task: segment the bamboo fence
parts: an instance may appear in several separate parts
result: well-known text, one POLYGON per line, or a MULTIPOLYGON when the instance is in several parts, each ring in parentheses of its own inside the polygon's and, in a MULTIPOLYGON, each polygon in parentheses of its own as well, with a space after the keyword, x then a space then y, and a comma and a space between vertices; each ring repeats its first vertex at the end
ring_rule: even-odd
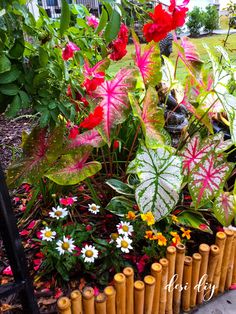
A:
POLYGON ((232 284, 236 284, 236 233, 226 229, 225 232, 217 232, 216 237, 215 244, 209 246, 203 243, 199 247, 199 253, 194 253, 193 256, 185 256, 185 245, 179 244, 175 247, 168 247, 166 253, 166 258, 162 258, 159 262, 151 265, 150 275, 145 276, 142 282, 139 280, 135 281, 133 268, 128 267, 123 270, 123 273, 119 273, 114 276, 114 286, 107 286, 104 291, 95 296, 93 288, 89 287, 85 287, 82 291, 76 290, 71 293, 70 297, 61 297, 58 301, 57 305, 59 314, 179 314, 181 310, 188 312, 205 301, 209 301, 212 297, 229 289, 232 284))

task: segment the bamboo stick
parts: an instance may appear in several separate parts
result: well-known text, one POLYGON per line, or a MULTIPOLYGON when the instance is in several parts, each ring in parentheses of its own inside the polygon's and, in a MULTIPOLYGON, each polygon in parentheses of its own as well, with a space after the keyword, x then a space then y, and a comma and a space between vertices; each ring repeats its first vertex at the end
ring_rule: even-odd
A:
MULTIPOLYGON (((144 313, 147 314, 151 314, 152 312, 153 299, 154 295, 155 287, 155 279, 153 276, 147 275, 149 276, 145 276, 144 280, 145 286, 145 296, 144 309, 144 313)), ((128 311, 127 313, 129 313, 128 311)))
POLYGON ((155 288, 153 302, 152 314, 159 314, 160 293, 161 280, 162 272, 162 268, 161 264, 157 263, 153 263, 151 267, 151 274, 155 279, 155 288))
POLYGON ((143 314, 144 312, 144 303, 145 287, 144 282, 140 281, 135 281, 134 284, 134 313, 137 314, 143 314))
POLYGON ((78 290, 74 290, 71 294, 70 296, 71 300, 71 304, 72 312, 74 314, 82 314, 82 296, 80 291, 78 290))
POLYGON ((65 297, 61 297, 57 302, 57 306, 58 308, 59 314, 72 314, 71 309, 71 300, 70 302, 69 298, 65 297))
POLYGON ((85 287, 83 290, 82 294, 83 298, 82 297, 83 305, 84 314, 95 314, 94 303, 94 292, 93 288, 89 287, 85 287))
POLYGON ((209 245, 202 243, 199 247, 199 253, 201 254, 202 258, 201 267, 200 265, 199 282, 197 298, 197 303, 200 304, 203 302, 204 298, 205 287, 207 278, 207 271, 209 256, 210 249, 209 245))
POLYGON ((134 272, 132 268, 130 267, 126 267, 123 271, 123 272, 126 277, 126 313, 129 314, 133 314, 134 312, 134 286, 133 288, 134 282, 134 272))
MULTIPOLYGON (((184 264, 185 250, 185 245, 181 244, 177 244, 176 249, 177 249, 176 258, 176 267, 175 271, 177 276, 176 275, 176 280, 175 285, 179 285, 177 286, 180 287, 182 283, 183 273, 184 264)), ((178 314, 180 313, 181 297, 181 290, 179 289, 174 289, 173 300, 173 312, 174 314, 178 314)))
POLYGON ((223 293, 224 291, 226 280, 227 272, 229 264, 230 254, 231 252, 234 235, 234 232, 231 230, 227 230, 229 229, 225 230, 226 238, 224 253, 221 270, 221 274, 219 288, 219 292, 223 293))
MULTIPOLYGON (((169 246, 168 248, 167 246, 167 251, 166 258, 167 258, 169 263, 168 270, 168 284, 170 283, 175 273, 175 269, 176 253, 176 248, 173 246, 169 246)), ((166 314, 173 314, 173 289, 169 288, 167 291, 167 297, 166 310, 166 314)))
MULTIPOLYGON (((96 314, 104 314, 108 313, 106 311, 106 295, 103 293, 99 293, 95 298, 95 310, 96 314)), ((76 314, 78 313, 73 313, 76 314)))
POLYGON ((119 314, 126 314, 126 278, 124 274, 122 273, 117 273, 114 277, 116 292, 116 313, 119 314))
POLYGON ((210 254, 209 259, 207 272, 208 276, 207 283, 208 281, 208 286, 207 288, 205 301, 208 301, 212 296, 212 291, 214 291, 212 286, 213 282, 214 275, 217 265, 219 258, 220 250, 218 246, 216 245, 211 245, 210 250, 210 254))
POLYGON ((106 304, 106 308, 107 314, 116 314, 116 292, 113 286, 109 286, 104 289, 104 292, 107 298, 106 304))
POLYGON ((225 244, 226 238, 226 234, 223 232, 217 232, 216 236, 216 240, 215 244, 219 247, 220 251, 219 257, 216 268, 213 280, 213 285, 215 286, 215 290, 214 295, 215 297, 218 293, 220 279, 222 262, 223 258, 225 244))
POLYGON ((201 254, 197 253, 194 253, 192 257, 193 258, 192 267, 192 275, 191 288, 190 305, 191 307, 195 307, 196 306, 197 292, 197 285, 199 280, 199 276, 201 263, 202 258, 201 254))
MULTIPOLYGON (((235 246, 234 258, 234 262, 233 273, 232 280, 231 284, 236 284, 236 248, 235 246)), ((236 232, 234 232, 234 237, 236 237, 236 232)), ((235 245, 236 247, 236 244, 235 245)))
POLYGON ((227 271, 226 281, 225 286, 225 290, 229 290, 230 287, 232 283, 233 274, 234 266, 234 257, 236 248, 236 234, 234 231, 234 235, 232 244, 232 248, 230 254, 229 263, 227 271))
POLYGON ((160 299, 159 314, 165 314, 166 305, 167 299, 167 290, 168 272, 168 263, 169 263, 167 259, 165 258, 161 258, 159 262, 162 266, 162 271, 161 284, 160 299))
POLYGON ((192 270, 192 257, 188 256, 185 256, 184 263, 183 282, 182 287, 183 285, 182 300, 182 308, 184 312, 189 312, 190 310, 190 298, 191 288, 192 270))

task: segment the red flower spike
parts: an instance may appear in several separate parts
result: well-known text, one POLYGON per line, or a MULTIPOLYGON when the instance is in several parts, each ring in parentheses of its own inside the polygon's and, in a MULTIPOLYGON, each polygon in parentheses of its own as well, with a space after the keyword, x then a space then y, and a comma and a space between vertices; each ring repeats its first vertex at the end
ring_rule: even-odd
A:
POLYGON ((84 121, 80 123, 80 127, 89 129, 89 130, 94 128, 99 125, 102 121, 103 117, 103 108, 101 106, 97 106, 94 111, 94 113, 90 113, 88 117, 84 119, 84 121))
POLYGON ((78 46, 71 42, 70 41, 62 51, 62 57, 64 61, 66 61, 71 58, 73 58, 74 54, 75 51, 79 51, 81 49, 78 46))
POLYGON ((109 45, 109 47, 112 51, 109 57, 110 57, 111 60, 117 61, 121 59, 125 56, 127 52, 126 47, 128 43, 128 31, 129 33, 127 26, 124 24, 122 24, 116 40, 113 40, 109 45))

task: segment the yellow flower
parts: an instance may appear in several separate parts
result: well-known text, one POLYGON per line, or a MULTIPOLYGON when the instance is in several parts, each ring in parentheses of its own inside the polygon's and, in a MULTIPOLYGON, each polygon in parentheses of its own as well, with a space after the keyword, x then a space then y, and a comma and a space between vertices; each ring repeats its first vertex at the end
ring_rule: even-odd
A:
POLYGON ((186 229, 182 227, 179 229, 183 232, 182 235, 183 238, 186 237, 188 241, 191 237, 191 234, 190 236, 191 230, 187 229, 189 230, 184 230, 186 229))
POLYGON ((177 245, 177 244, 181 243, 181 239, 177 232, 172 231, 171 233, 170 231, 170 233, 173 238, 172 237, 172 242, 177 245))
POLYGON ((126 214, 126 218, 131 220, 135 220, 136 217, 134 212, 133 211, 129 211, 127 215, 126 214))
POLYGON ((150 230, 145 232, 146 233, 145 238, 152 240, 153 240, 153 231, 150 230))
POLYGON ((145 214, 141 214, 141 219, 144 221, 146 221, 148 226, 150 226, 154 224, 155 223, 155 219, 152 213, 150 211, 145 214))
POLYGON ((158 234, 157 232, 157 234, 153 236, 153 240, 154 239, 158 241, 158 245, 162 246, 166 246, 167 242, 167 238, 166 240, 165 235, 164 237, 160 231, 158 234))
POLYGON ((178 217, 174 215, 171 215, 172 221, 176 223, 178 222, 178 217))

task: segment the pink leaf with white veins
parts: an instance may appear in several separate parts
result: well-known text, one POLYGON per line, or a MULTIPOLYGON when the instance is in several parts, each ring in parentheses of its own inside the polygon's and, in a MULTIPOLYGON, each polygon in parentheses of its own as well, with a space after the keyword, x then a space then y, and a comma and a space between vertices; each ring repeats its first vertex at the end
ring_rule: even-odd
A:
POLYGON ((125 121, 130 107, 128 95, 128 92, 134 88, 136 82, 135 71, 130 69, 121 69, 117 74, 113 80, 106 81, 99 86, 97 88, 92 94, 93 99, 97 104, 103 108, 103 119, 99 127, 102 136, 106 142, 110 145, 111 141, 111 134, 115 126, 125 121))
POLYGON ((233 164, 227 163, 223 163, 219 164, 214 153, 209 156, 207 156, 199 163, 198 163, 190 175, 188 187, 194 203, 195 207, 198 208, 205 204, 214 198, 218 192, 222 189, 227 178, 229 174, 233 168, 233 164))

